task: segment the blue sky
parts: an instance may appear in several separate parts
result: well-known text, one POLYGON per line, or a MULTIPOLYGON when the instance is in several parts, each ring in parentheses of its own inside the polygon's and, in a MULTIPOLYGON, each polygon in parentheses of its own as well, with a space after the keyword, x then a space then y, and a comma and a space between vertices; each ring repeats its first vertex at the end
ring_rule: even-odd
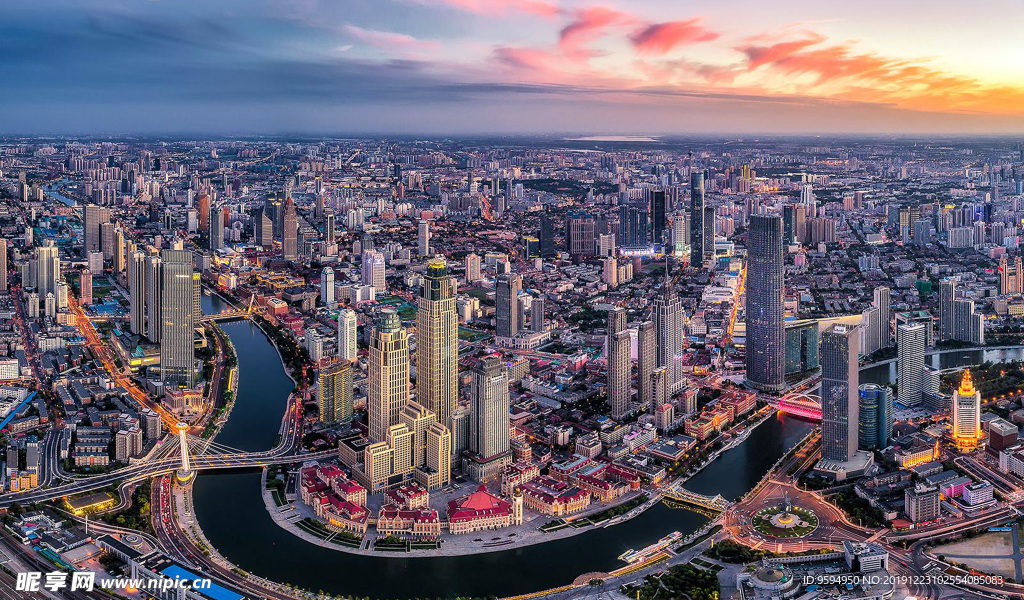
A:
POLYGON ((642 134, 769 133, 1024 133, 1024 47, 1013 27, 1024 19, 1024 4, 1010 0, 992 0, 967 6, 946 0, 929 3, 777 1, 773 3, 727 0, 715 2, 531 0, 221 0, 6 1, 0 5, 0 133, 131 133, 254 134, 258 133, 389 134, 629 133, 642 134))

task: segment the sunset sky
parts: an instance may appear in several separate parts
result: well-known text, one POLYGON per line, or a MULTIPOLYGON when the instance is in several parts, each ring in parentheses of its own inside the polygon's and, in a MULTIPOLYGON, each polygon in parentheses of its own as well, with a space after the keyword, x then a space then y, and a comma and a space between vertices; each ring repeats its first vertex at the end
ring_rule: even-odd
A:
POLYGON ((1024 133, 1024 43, 1018 30, 1024 19, 1024 1, 1010 0, 912 2, 908 1, 704 0, 575 1, 571 0, 201 0, 11 1, 0 3, 0 134, 53 132, 108 133, 534 134, 603 133, 658 135, 768 133, 1024 133))

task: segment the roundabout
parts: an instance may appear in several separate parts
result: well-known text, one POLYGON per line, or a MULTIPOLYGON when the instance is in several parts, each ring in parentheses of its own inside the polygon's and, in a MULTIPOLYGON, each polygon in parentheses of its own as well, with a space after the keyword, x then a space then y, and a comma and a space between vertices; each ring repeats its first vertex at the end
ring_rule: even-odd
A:
POLYGON ((806 536, 818 528, 819 518, 810 510, 789 505, 765 508, 754 514, 751 521, 754 529, 765 535, 777 538, 797 538, 806 536))

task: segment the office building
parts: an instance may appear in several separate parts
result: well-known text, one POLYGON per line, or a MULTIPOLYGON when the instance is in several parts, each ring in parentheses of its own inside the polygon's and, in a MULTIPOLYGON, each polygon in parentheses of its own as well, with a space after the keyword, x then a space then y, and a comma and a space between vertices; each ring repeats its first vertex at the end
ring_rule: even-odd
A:
POLYGON ((876 384, 861 384, 859 388, 859 408, 858 445, 861 450, 880 450, 888 446, 892 436, 893 410, 892 390, 887 386, 880 386, 876 384))
POLYGON ((273 222, 268 214, 269 208, 266 206, 258 210, 254 218, 255 230, 254 242, 259 246, 270 249, 273 245, 273 222))
POLYGON ((371 442, 385 442, 391 427, 399 422, 399 416, 401 411, 409 401, 409 348, 407 331, 402 327, 400 317, 395 309, 385 309, 380 312, 377 325, 372 331, 370 339, 368 369, 368 379, 369 391, 367 399, 369 437, 371 442))
POLYGON ((510 442, 510 407, 509 386, 507 370, 498 357, 490 356, 484 358, 471 373, 472 380, 470 392, 471 402, 471 410, 469 438, 469 450, 465 463, 466 472, 474 480, 483 482, 495 479, 509 462, 511 457, 510 442))
POLYGON ((9 282, 8 252, 7 248, 8 244, 6 240, 0 238, 0 292, 7 292, 9 288, 8 280, 9 282))
POLYGON ((690 192, 691 196, 690 211, 690 222, 691 226, 690 239, 691 251, 690 264, 699 268, 703 265, 708 251, 709 241, 705 239, 705 228, 704 224, 705 214, 705 187, 703 173, 699 171, 693 171, 690 175, 690 192))
POLYGON ((954 339, 954 303, 956 299, 956 294, 957 280, 952 278, 944 278, 939 285, 939 340, 946 341, 954 339))
POLYGON ((879 336, 878 343, 878 348, 889 348, 892 344, 892 324, 891 297, 890 288, 883 286, 873 289, 873 307, 878 308, 878 321, 879 325, 878 332, 879 336))
POLYGON ((416 353, 417 380, 416 387, 418 402, 435 414, 437 421, 446 427, 450 427, 450 420, 458 399, 458 320, 453 282, 448 272, 446 263, 442 260, 431 260, 428 264, 423 280, 422 290, 417 302, 416 353))
POLYGON ((495 296, 496 326, 496 338, 511 338, 516 336, 520 331, 519 312, 518 308, 519 302, 518 298, 522 288, 522 277, 516 274, 505 274, 498 277, 496 284, 495 296))
POLYGON ((585 258, 595 256, 596 250, 595 219, 586 213, 571 213, 566 217, 565 226, 565 232, 566 244, 569 254, 575 258, 585 258))
POLYGON ((61 271, 61 265, 58 247, 54 245, 53 241, 48 239, 44 241, 44 245, 37 248, 37 256, 35 262, 35 287, 42 298, 51 293, 56 295, 61 271))
POLYGON ((380 251, 369 249, 364 249, 362 256, 362 265, 361 280, 364 285, 373 286, 378 294, 386 293, 385 257, 380 251))
POLYGON ((664 190, 655 190, 650 193, 650 208, 652 227, 652 235, 654 244, 656 245, 664 243, 666 239, 667 217, 668 209, 666 201, 666 194, 664 190))
POLYGON ((325 266, 321 272, 320 285, 320 300, 322 305, 328 307, 334 306, 335 302, 335 276, 334 269, 329 266, 325 266))
POLYGON ((87 267, 80 272, 80 280, 79 284, 80 296, 80 305, 89 305, 93 303, 92 292, 92 276, 91 272, 87 267))
POLYGON ((920 483, 906 489, 904 498, 905 502, 904 507, 906 515, 911 522, 916 524, 934 521, 941 516, 940 499, 940 491, 938 486, 920 483))
POLYGON ((194 314, 194 273, 192 263, 192 252, 185 250, 168 250, 161 251, 162 269, 161 309, 160 356, 161 376, 165 386, 172 387, 178 386, 190 388, 194 386, 194 334, 196 314, 194 314))
POLYGON ((782 225, 781 218, 776 215, 751 215, 748 239, 746 296, 746 381, 753 388, 764 391, 779 392, 785 387, 784 375, 785 345, 783 298, 783 262, 782 225))
POLYGON ((639 401, 644 411, 654 411, 658 405, 654 403, 654 397, 652 391, 652 375, 657 365, 657 338, 655 325, 653 321, 648 320, 641 322, 638 328, 638 347, 637 382, 639 401))
POLYGON ((222 208, 211 204, 209 218, 207 219, 208 227, 208 247, 212 253, 220 249, 224 248, 224 221, 222 208))
POLYGON ((668 370, 669 386, 673 387, 680 377, 676 363, 676 357, 682 353, 683 344, 685 315, 681 300, 676 293, 673 282, 669 275, 668 260, 666 256, 666 265, 665 280, 662 291, 653 301, 653 313, 657 344, 656 361, 656 367, 664 367, 668 370))
POLYGON ((83 256, 87 256, 91 252, 102 252, 102 247, 101 226, 106 223, 110 223, 110 209, 93 204, 86 204, 83 210, 83 256))
POLYGON ((128 266, 128 283, 130 299, 129 312, 129 319, 130 331, 134 334, 143 336, 146 332, 146 255, 141 251, 137 250, 130 255, 128 266))
POLYGON ((291 261, 297 261, 299 257, 298 238, 298 217, 296 208, 294 202, 290 196, 285 202, 282 219, 282 256, 284 260, 291 261))
POLYGON ((325 367, 318 372, 318 391, 319 421, 329 424, 348 421, 352 418, 353 404, 353 375, 351 362, 341 361, 325 367))
POLYGON ((542 258, 550 258, 556 256, 557 252, 554 236, 555 227, 554 222, 550 215, 545 211, 539 218, 540 223, 539 234, 540 254, 542 258))
POLYGON ((465 278, 467 283, 472 283, 482 279, 481 268, 481 257, 474 253, 470 253, 465 258, 465 278))
POLYGON ((851 460, 858 450, 859 403, 858 389, 859 383, 858 355, 859 351, 859 333, 856 328, 843 325, 833 325, 821 335, 822 378, 821 382, 822 422, 822 459, 844 463, 851 460))
POLYGON ((357 358, 358 347, 357 342, 357 331, 358 325, 356 313, 350 309, 339 310, 338 323, 338 340, 337 342, 339 359, 343 361, 351 361, 357 358))
POLYGON ((951 421, 951 433, 954 444, 959 451, 964 452, 973 451, 981 445, 982 440, 981 419, 981 396, 979 391, 974 388, 969 368, 963 374, 960 386, 954 391, 951 406, 952 410, 951 421))
POLYGON ((606 348, 607 364, 607 396, 613 419, 620 420, 629 412, 629 403, 631 396, 631 370, 630 337, 626 329, 627 314, 624 308, 614 307, 608 312, 607 323, 606 348))
POLYGON ((420 220, 418 224, 417 247, 418 255, 422 257, 430 256, 430 240, 431 238, 429 221, 425 220, 420 220))
POLYGON ((917 406, 922 400, 926 339, 925 325, 921 323, 901 324, 897 329, 897 348, 898 352, 897 371, 898 398, 900 403, 905 406, 917 406))
POLYGON ((530 308, 531 332, 538 333, 545 331, 545 299, 542 297, 532 299, 530 308))
POLYGON ((145 261, 145 278, 146 316, 145 335, 152 343, 159 343, 162 325, 161 310, 162 284, 162 259, 158 256, 148 256, 145 261))

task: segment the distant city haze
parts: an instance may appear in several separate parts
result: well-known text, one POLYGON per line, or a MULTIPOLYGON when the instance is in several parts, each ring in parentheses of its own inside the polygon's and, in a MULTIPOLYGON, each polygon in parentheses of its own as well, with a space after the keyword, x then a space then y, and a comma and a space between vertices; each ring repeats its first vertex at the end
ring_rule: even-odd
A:
POLYGON ((0 135, 64 133, 249 135, 292 133, 327 134, 644 136, 722 134, 908 133, 913 134, 1018 134, 1024 132, 1024 48, 1017 29, 1024 18, 1024 4, 1010 0, 992 0, 971 4, 941 0, 927 3, 778 1, 544 0, 228 0, 215 2, 12 0, 0 6, 0 69, 5 83, 0 109, 0 135))

